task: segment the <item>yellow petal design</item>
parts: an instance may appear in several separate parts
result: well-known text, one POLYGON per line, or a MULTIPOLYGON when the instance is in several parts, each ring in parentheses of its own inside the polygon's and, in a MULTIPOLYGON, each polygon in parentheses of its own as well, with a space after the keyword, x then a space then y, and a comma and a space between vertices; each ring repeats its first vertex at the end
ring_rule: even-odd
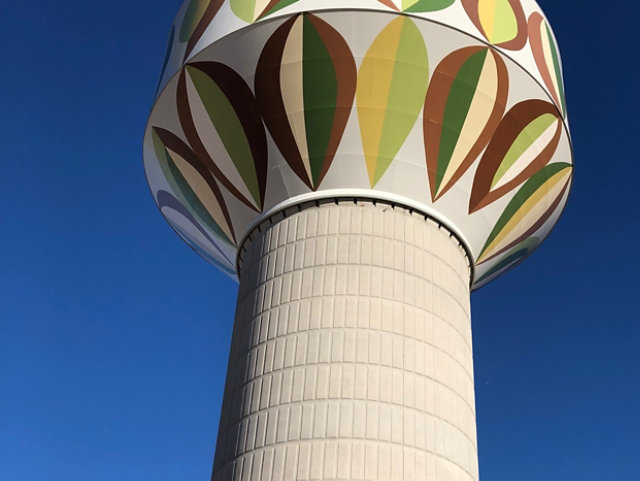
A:
POLYGON ((401 16, 391 22, 376 38, 366 54, 359 71, 356 98, 361 134, 370 182, 372 187, 380 180, 404 143, 415 123, 424 103, 428 82, 428 59, 426 47, 421 33, 410 18, 401 16))
POLYGON ((510 202, 503 213, 485 245, 478 260, 478 264, 486 261, 504 252, 536 232, 548 220, 559 205, 568 187, 572 173, 572 165, 564 163, 556 163, 548 166, 532 177, 523 186, 510 202))
POLYGON ((463 6, 472 21, 490 43, 499 47, 511 50, 520 50, 525 46, 527 39, 527 21, 520 0, 462 0, 463 6))

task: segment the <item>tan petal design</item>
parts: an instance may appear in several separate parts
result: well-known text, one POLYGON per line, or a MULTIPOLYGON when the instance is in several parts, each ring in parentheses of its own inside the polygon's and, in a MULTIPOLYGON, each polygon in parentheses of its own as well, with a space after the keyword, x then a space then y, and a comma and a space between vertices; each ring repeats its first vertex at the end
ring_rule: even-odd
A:
POLYGON ((227 242, 235 244, 235 238, 229 213, 219 187, 214 178, 204 164, 181 139, 166 129, 154 127, 152 132, 156 153, 165 177, 180 201, 186 207, 190 207, 191 213, 220 237, 227 242))

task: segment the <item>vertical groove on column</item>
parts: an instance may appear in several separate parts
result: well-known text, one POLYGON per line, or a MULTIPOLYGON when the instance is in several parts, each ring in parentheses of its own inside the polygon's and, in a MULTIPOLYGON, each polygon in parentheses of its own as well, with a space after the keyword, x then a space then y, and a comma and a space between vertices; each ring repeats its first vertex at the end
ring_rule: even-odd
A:
POLYGON ((368 202, 350 202, 291 209, 258 227, 246 242, 241 261, 241 280, 212 480, 217 481, 398 480, 476 481, 478 476, 469 298, 469 269, 464 250, 446 229, 420 215, 387 205, 368 202))

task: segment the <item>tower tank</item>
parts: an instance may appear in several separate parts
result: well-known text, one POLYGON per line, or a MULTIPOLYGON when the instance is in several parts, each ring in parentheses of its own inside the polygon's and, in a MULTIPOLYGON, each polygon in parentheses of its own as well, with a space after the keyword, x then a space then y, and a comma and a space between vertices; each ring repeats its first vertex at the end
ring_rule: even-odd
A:
POLYGON ((566 205, 572 178, 572 158, 560 58, 555 38, 541 8, 532 0, 193 0, 184 2, 171 29, 168 48, 144 140, 144 167, 155 202, 171 226, 198 254, 239 281, 238 301, 212 480, 478 480, 470 307, 470 293, 526 260, 549 234, 566 205))

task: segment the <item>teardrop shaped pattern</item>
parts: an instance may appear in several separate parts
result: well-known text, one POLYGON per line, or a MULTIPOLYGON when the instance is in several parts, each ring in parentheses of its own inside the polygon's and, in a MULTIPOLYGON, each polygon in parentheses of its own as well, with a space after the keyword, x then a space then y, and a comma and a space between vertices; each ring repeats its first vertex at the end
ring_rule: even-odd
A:
POLYGON ((540 244, 540 239, 535 237, 531 237, 520 243, 507 252, 488 270, 477 278, 474 283, 477 286, 501 275, 514 268, 526 259, 540 244))
POLYGON ((500 123, 480 162, 476 172, 470 199, 469 213, 475 212, 500 198, 524 182, 550 162, 560 142, 563 123, 554 105, 542 100, 532 99, 517 104, 509 111, 500 123))
POLYGON ((474 162, 491 139, 505 111, 509 85, 508 71, 502 58, 491 49, 484 47, 469 47, 454 52, 444 59, 436 68, 427 93, 423 119, 425 150, 432 200, 436 201, 456 183, 474 162))
POLYGON ((486 242, 478 259, 477 264, 485 262, 509 249, 535 233, 549 219, 559 206, 569 186, 572 173, 572 165, 567 163, 554 163, 541 170, 530 178, 521 188, 509 203, 497 223, 486 242))
POLYGON ((400 16, 386 26, 375 40, 365 55, 358 74, 356 98, 361 135, 370 182, 372 187, 380 180, 404 143, 416 122, 424 102, 429 79, 428 55, 424 40, 419 30, 409 17, 400 16))
POLYGON ((232 194, 248 206, 260 212, 263 208, 267 174, 267 147, 265 130, 253 94, 248 86, 240 76, 228 66, 215 62, 188 63, 180 74, 177 91, 177 105, 180 122, 187 139, 197 157, 206 162, 207 167, 219 182, 232 194))
POLYGON ((232 10, 237 17, 248 23, 252 23, 277 11, 299 1, 300 0, 230 0, 230 5, 232 10))
POLYGON ((312 190, 317 189, 330 167, 343 134, 353 105, 357 80, 357 70, 354 58, 344 38, 326 22, 311 14, 301 14, 286 21, 275 31, 266 44, 261 54, 256 71, 255 88, 257 102, 265 123, 284 158, 301 180, 312 190))
POLYGON ((566 104, 561 66, 557 45, 554 38, 551 30, 547 22, 540 14, 536 12, 531 15, 529 19, 529 31, 530 43, 536 64, 542 76, 544 83, 551 93, 558 107, 562 112, 564 117, 566 114, 566 104))
POLYGON ((188 57, 223 4, 225 0, 192 0, 187 8, 180 27, 179 38, 180 41, 187 44, 184 56, 185 61, 188 57))
POLYGON ((525 46, 527 39, 527 21, 520 0, 462 0, 463 5, 470 19, 491 44, 509 50, 520 50, 525 46))
POLYGON ((207 261, 220 268, 230 276, 235 277, 235 266, 229 255, 225 254, 218 244, 217 239, 212 238, 209 234, 197 221, 181 201, 171 193, 164 190, 159 190, 156 195, 156 202, 162 214, 173 228, 185 242, 207 261))
POLYGON ((394 10, 419 13, 420 12, 429 12, 442 10, 452 5, 456 0, 394 0, 396 1, 388 0, 377 0, 381 3, 394 10))
POLYGON ((154 148, 159 164, 164 176, 176 197, 189 212, 191 216, 212 231, 217 237, 230 244, 236 244, 229 213, 219 188, 217 184, 206 168, 184 142, 172 133, 164 129, 153 127, 152 132, 152 137, 154 148))

